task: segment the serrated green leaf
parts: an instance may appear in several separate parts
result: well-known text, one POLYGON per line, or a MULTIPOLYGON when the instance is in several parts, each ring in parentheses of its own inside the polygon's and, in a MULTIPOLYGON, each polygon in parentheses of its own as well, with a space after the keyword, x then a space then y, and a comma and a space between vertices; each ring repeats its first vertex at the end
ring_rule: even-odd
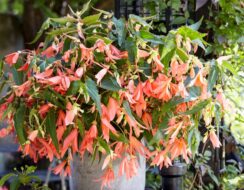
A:
POLYGON ((180 24, 184 24, 186 22, 186 18, 182 16, 178 16, 174 19, 173 20, 171 24, 173 25, 174 24, 179 25, 180 24))
POLYGON ((82 20, 85 25, 90 25, 98 23, 99 20, 101 16, 101 13, 96 14, 92 15, 91 15, 84 18, 82 20))
POLYGON ((129 15, 129 20, 132 20, 142 25, 142 26, 146 26, 150 28, 151 28, 151 25, 146 22, 142 17, 132 14, 129 15))
POLYGON ((56 125, 57 115, 54 109, 51 109, 48 113, 46 117, 45 126, 46 124, 46 130, 50 136, 54 145, 58 152, 59 152, 59 146, 56 130, 56 125))
POLYGON ((58 18, 50 18, 51 21, 61 24, 67 24, 67 22, 76 22, 78 21, 74 18, 72 17, 62 17, 58 18))
POLYGON ((223 61, 221 65, 222 67, 228 70, 234 75, 238 74, 237 73, 235 69, 232 64, 231 64, 227 61, 223 61))
POLYGON ((64 100, 59 98, 60 97, 60 93, 58 96, 57 94, 53 92, 48 89, 46 89, 46 90, 42 92, 39 96, 40 96, 40 98, 53 104, 54 105, 58 106, 60 108, 65 109, 65 102, 61 100, 64 100))
POLYGON ((70 86, 66 93, 67 96, 72 95, 76 95, 79 91, 81 87, 81 84, 82 82, 78 80, 76 81, 71 82, 70 86))
POLYGON ((90 4, 91 0, 88 1, 88 2, 83 5, 82 10, 78 12, 78 15, 81 16, 90 8, 90 4))
POLYGON ((158 36, 155 35, 148 31, 144 30, 140 30, 138 33, 141 38, 145 41, 150 42, 156 44, 163 44, 163 40, 158 36))
POLYGON ((133 63, 134 63, 137 58, 137 52, 138 54, 137 50, 137 46, 136 43, 132 37, 128 37, 125 43, 125 47, 128 53, 129 59, 130 62, 133 63))
POLYGON ((50 20, 51 21, 49 17, 42 25, 40 29, 37 34, 33 40, 33 41, 30 42, 30 44, 32 44, 36 42, 37 42, 38 39, 42 36, 43 32, 49 28, 50 26, 50 22, 51 24, 50 20))
POLYGON ((125 20, 121 18, 122 19, 116 19, 114 16, 112 19, 114 23, 116 30, 118 41, 119 46, 123 46, 122 45, 125 41, 126 33, 125 20))
POLYGON ((89 43, 94 44, 98 39, 99 41, 99 39, 104 41, 106 45, 107 44, 111 44, 113 41, 110 39, 106 37, 95 34, 91 36, 89 36, 85 39, 86 41, 87 42, 91 42, 89 43))
POLYGON ((14 125, 17 136, 20 143, 22 146, 26 141, 26 136, 25 132, 24 125, 26 110, 27 110, 25 105, 23 104, 21 104, 18 109, 17 109, 15 114, 14 117, 14 125))
POLYGON ((92 79, 88 78, 85 82, 87 91, 89 95, 95 103, 98 110, 100 114, 101 115, 102 115, 101 102, 101 97, 99 93, 98 92, 97 86, 95 82, 92 79))
POLYGON ((202 23, 203 19, 203 17, 201 17, 201 19, 197 22, 193 24, 188 26, 190 28, 194 30, 198 31, 202 23))
POLYGON ((210 102, 209 98, 208 100, 205 100, 199 103, 192 108, 192 109, 182 113, 180 114, 186 115, 190 115, 200 111, 201 110, 205 107, 210 103, 210 102))
POLYGON ((14 173, 10 173, 5 175, 0 179, 0 187, 4 185, 6 181, 10 179, 12 177, 16 175, 14 173))
POLYGON ((182 49, 181 48, 177 48, 176 51, 177 54, 183 62, 186 62, 189 58, 189 57, 186 52, 182 49))
POLYGON ((110 150, 111 152, 109 145, 108 146, 107 142, 100 138, 98 138, 99 145, 104 149, 105 149, 106 153, 109 154, 110 154, 110 150))
POLYGON ((183 26, 181 27, 176 31, 184 37, 184 38, 188 37, 189 38, 192 40, 194 40, 198 39, 203 40, 201 39, 207 35, 202 33, 201 33, 195 30, 194 30, 191 28, 187 26, 183 26))
POLYGON ((70 28, 64 27, 66 28, 61 28, 54 30, 53 30, 49 32, 47 32, 47 35, 54 36, 65 34, 74 33, 78 31, 74 28, 70 28))
POLYGON ((16 176, 12 182, 11 182, 10 186, 10 190, 18 190, 21 184, 19 178, 17 177, 16 176))
POLYGON ((20 85, 23 84, 23 75, 24 77, 23 72, 16 71, 18 70, 14 67, 12 68, 11 69, 11 70, 13 74, 13 78, 16 85, 20 85))
POLYGON ((175 41, 175 37, 170 35, 168 35, 165 40, 165 44, 162 49, 160 53, 161 60, 162 59, 164 59, 166 55, 170 53, 170 52, 175 50, 176 46, 175 41))
POLYGON ((79 129, 80 135, 83 136, 85 132, 85 128, 83 123, 80 118, 79 120, 78 118, 77 123, 77 125, 79 129))
POLYGON ((116 79, 111 76, 107 77, 104 77, 101 82, 100 87, 104 89, 114 91, 118 91, 122 89, 117 82, 116 79))
POLYGON ((135 120, 135 119, 133 115, 128 101, 124 100, 123 103, 123 107, 128 115, 130 116, 130 118, 135 120))

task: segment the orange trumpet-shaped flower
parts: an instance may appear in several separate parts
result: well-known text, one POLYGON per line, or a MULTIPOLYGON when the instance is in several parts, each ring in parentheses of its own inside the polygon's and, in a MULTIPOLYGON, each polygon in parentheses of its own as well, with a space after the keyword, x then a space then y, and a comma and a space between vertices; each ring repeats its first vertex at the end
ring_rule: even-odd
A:
POLYGON ((209 134, 209 138, 214 148, 218 148, 222 145, 221 144, 216 134, 212 129, 209 134))
POLYGON ((97 84, 99 84, 104 77, 108 71, 108 68, 104 68, 98 72, 95 76, 95 77, 97 80, 97 84))
POLYGON ((111 182, 115 179, 115 175, 113 170, 112 168, 108 168, 103 175, 99 180, 100 181, 102 181, 101 188, 101 190, 105 187, 111 187, 111 182))
POLYGON ((188 154, 190 154, 189 150, 187 150, 187 146, 186 141, 182 138, 178 139, 176 138, 175 140, 171 142, 172 143, 168 146, 170 146, 170 150, 169 150, 171 154, 171 160, 173 160, 177 157, 179 156, 183 156, 183 157, 188 164, 189 161, 188 154))
POLYGON ((15 86, 15 90, 14 88, 15 92, 15 94, 18 98, 19 97, 27 93, 28 89, 29 90, 31 86, 31 81, 26 81, 26 82, 19 86, 15 86))
POLYGON ((152 165, 156 165, 160 167, 160 170, 163 166, 168 167, 172 165, 172 163, 170 159, 167 155, 165 151, 162 151, 158 153, 157 154, 152 161, 152 165))
POLYGON ((12 53, 6 56, 5 57, 4 61, 10 66, 12 67, 13 65, 17 63, 19 57, 19 53, 17 52, 13 53, 12 53))
POLYGON ((73 121, 75 117, 76 116, 78 111, 77 107, 73 105, 69 102, 68 102, 66 106, 66 114, 65 119, 64 121, 66 126, 74 123, 73 122, 73 121))
POLYGON ((53 169, 53 173, 57 175, 58 174, 59 174, 63 171, 65 166, 67 162, 66 160, 64 161, 63 161, 58 165, 54 168, 53 169))
POLYGON ((69 135, 65 138, 62 149, 61 150, 61 156, 62 158, 70 146, 72 146, 73 153, 74 153, 78 151, 78 131, 76 128, 72 130, 69 135))
POLYGON ((81 143, 79 151, 81 155, 81 157, 84 155, 85 151, 86 150, 91 153, 93 152, 93 142, 96 137, 97 137, 98 133, 96 123, 97 122, 93 122, 93 123, 89 130, 86 132, 84 137, 81 143))
POLYGON ((123 176, 124 172, 126 174, 126 178, 129 179, 136 175, 138 170, 139 165, 136 156, 131 156, 129 157, 125 157, 122 161, 120 165, 118 174, 119 176, 123 176))

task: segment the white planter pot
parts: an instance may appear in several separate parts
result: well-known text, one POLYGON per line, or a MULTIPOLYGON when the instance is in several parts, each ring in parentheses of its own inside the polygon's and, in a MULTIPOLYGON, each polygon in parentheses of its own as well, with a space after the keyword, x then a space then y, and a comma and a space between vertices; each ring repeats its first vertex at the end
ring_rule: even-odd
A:
MULTIPOLYGON (((103 172, 101 169, 103 164, 104 156, 99 164, 97 160, 92 164, 91 158, 87 156, 85 156, 83 162, 78 156, 74 156, 74 158, 72 166, 72 181, 73 189, 76 190, 101 190, 101 181, 97 182, 96 179, 98 179, 102 176, 103 172)), ((139 166, 137 175, 132 178, 128 180, 126 179, 125 175, 120 177, 116 177, 115 181, 111 184, 111 188, 104 188, 104 190, 144 190, 145 188, 146 163, 145 157, 139 156, 139 166)), ((118 161, 114 163, 114 171, 115 175, 117 175, 120 163, 120 161, 118 161)))

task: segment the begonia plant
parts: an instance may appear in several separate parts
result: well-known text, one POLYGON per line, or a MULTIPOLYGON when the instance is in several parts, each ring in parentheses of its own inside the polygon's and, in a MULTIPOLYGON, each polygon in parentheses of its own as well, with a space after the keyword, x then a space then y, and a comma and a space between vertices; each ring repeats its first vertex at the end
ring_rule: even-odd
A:
POLYGON ((197 151, 201 136, 198 129, 200 120, 205 109, 204 120, 207 125, 204 139, 210 138, 214 147, 219 147, 220 143, 215 132, 215 128, 211 124, 211 105, 223 102, 221 98, 216 98, 212 93, 216 80, 215 63, 202 61, 195 54, 199 47, 203 49, 206 44, 203 39, 205 35, 195 30, 196 25, 186 26, 170 31, 167 36, 154 35, 151 31, 150 21, 131 14, 128 21, 114 18, 112 14, 98 10, 98 14, 82 17, 88 4, 83 10, 61 18, 51 18, 46 21, 38 34, 37 39, 44 31, 46 35, 45 41, 34 50, 22 50, 5 56, 0 68, 4 89, 7 93, 0 101, 0 119, 6 121, 8 126, 0 130, 0 136, 3 137, 14 132, 17 136, 21 151, 35 160, 45 157, 51 161, 55 158, 61 160, 61 164, 54 168, 54 173, 58 174, 64 170, 65 175, 71 174, 70 163, 74 154, 80 155, 81 159, 88 153, 95 160, 99 154, 105 156, 103 166, 102 187, 109 186, 111 181, 117 176, 125 175, 130 178, 137 174, 138 162, 138 155, 145 157, 149 163, 162 167, 171 165, 176 158, 181 157, 187 162, 197 151), (116 159, 121 161, 118 174, 114 173, 113 164, 116 159))

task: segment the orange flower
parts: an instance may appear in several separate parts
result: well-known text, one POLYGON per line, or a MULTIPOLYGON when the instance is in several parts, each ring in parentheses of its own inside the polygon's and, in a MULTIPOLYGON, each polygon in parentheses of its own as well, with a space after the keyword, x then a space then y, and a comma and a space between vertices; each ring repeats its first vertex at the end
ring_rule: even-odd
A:
POLYGON ((58 174, 60 174, 63 170, 67 162, 66 160, 64 161, 63 161, 58 165, 54 168, 53 169, 53 173, 57 175, 58 174))
POLYGON ((123 159, 120 165, 118 175, 121 176, 125 173, 126 174, 126 178, 129 179, 136 175, 138 170, 139 165, 136 156, 130 156, 130 158, 126 157, 123 159))
POLYGON ((95 77, 97 80, 97 84, 99 84, 104 77, 108 71, 108 68, 104 68, 98 72, 95 76, 95 77))
POLYGON ((214 148, 218 148, 222 145, 221 144, 216 134, 212 129, 209 133, 209 137, 212 144, 214 148))
POLYGON ((63 146, 61 150, 61 156, 62 158, 70 146, 72 146, 73 153, 76 153, 78 150, 78 140, 77 142, 78 136, 78 131, 75 127, 75 129, 73 129, 65 139, 63 145, 63 146))
POLYGON ((111 183, 115 178, 114 172, 112 168, 108 168, 103 175, 99 180, 103 181, 102 182, 101 186, 101 190, 105 187, 111 187, 111 183))
POLYGON ((5 60, 4 60, 8 65, 12 67, 13 65, 17 63, 19 57, 19 53, 17 52, 13 53, 12 53, 6 56, 5 55, 5 60))
POLYGON ((38 130, 36 130, 32 131, 28 136, 28 139, 32 141, 34 141, 36 138, 38 134, 38 130))
POLYGON ((142 116, 142 120, 147 128, 150 129, 152 128, 152 117, 149 113, 145 112, 144 112, 142 116))
POLYGON ((182 155, 186 162, 188 163, 189 161, 188 154, 190 154, 189 150, 187 150, 187 146, 186 141, 182 138, 178 139, 176 138, 175 140, 171 142, 169 146, 170 146, 171 160, 173 160, 177 157, 182 155))
POLYGON ((1 130, 0 128, 0 138, 2 138, 6 137, 9 133, 9 132, 6 128, 2 128, 1 130))
POLYGON ((96 137, 97 137, 98 133, 96 123, 97 122, 93 122, 92 126, 90 127, 89 131, 86 132, 84 137, 81 143, 79 151, 82 158, 83 154, 84 156, 85 150, 86 150, 91 153, 93 152, 93 142, 96 137))
POLYGON ((63 46, 63 42, 60 43, 56 45, 57 44, 54 44, 46 49, 40 54, 43 56, 47 56, 45 57, 50 58, 56 56, 60 50, 63 46))
POLYGON ((50 103, 46 103, 48 104, 43 105, 40 107, 38 112, 42 118, 44 118, 46 114, 49 110, 52 106, 53 107, 54 106, 50 103))
POLYGON ((74 123, 73 122, 73 121, 76 115, 77 115, 78 109, 77 110, 76 106, 72 105, 69 101, 66 106, 66 114, 65 119, 64 121, 66 126, 74 123))
POLYGON ((17 71, 27 71, 29 67, 29 63, 25 63, 24 65, 20 67, 17 71))
POLYGON ((158 153, 157 154, 152 161, 152 165, 156 165, 160 167, 160 170, 163 166, 168 167, 172 165, 172 163, 170 159, 166 154, 166 151, 162 151, 158 153))
POLYGON ((19 97, 27 93, 28 89, 29 90, 31 86, 31 81, 26 81, 26 82, 19 86, 15 86, 15 94, 18 98, 19 97))

